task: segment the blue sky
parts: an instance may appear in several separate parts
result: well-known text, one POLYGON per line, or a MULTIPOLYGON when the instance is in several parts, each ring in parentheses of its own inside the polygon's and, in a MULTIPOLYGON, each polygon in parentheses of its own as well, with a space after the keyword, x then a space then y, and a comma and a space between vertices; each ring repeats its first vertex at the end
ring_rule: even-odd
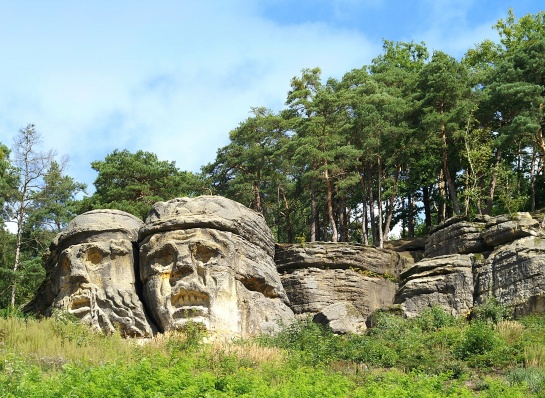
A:
POLYGON ((0 0, 0 142, 10 146, 17 131, 32 122, 44 138, 43 149, 55 149, 59 155, 69 155, 68 175, 89 185, 89 194, 96 175, 89 162, 103 159, 115 149, 144 150, 156 153, 161 160, 175 161, 180 169, 198 172, 201 166, 214 160, 217 148, 228 144, 228 132, 249 116, 250 107, 265 106, 277 112, 283 107, 291 78, 304 68, 321 67, 324 77, 341 78, 344 73, 367 64, 381 52, 382 40, 426 42, 429 49, 441 50, 459 58, 469 49, 486 38, 498 40, 492 25, 512 7, 517 17, 544 10, 539 0, 442 0, 395 1, 381 0, 183 0, 143 1, 0 0))

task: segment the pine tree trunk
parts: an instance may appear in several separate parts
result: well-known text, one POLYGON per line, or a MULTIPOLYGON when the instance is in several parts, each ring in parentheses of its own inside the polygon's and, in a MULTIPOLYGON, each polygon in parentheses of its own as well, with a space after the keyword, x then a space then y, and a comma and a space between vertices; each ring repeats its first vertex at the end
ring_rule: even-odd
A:
POLYGON ((412 194, 409 194, 408 199, 408 237, 413 238, 414 238, 415 234, 414 210, 414 199, 412 194))
POLYGON ((286 197, 284 188, 280 186, 280 191, 283 199, 285 212, 284 216, 286 223, 286 227, 287 239, 289 243, 293 243, 293 232, 290 219, 291 211, 288 201, 286 197))
POLYGON ((531 211, 535 211, 536 204, 535 191, 535 171, 537 154, 536 153, 534 149, 532 156, 531 167, 530 173, 531 173, 530 179, 531 187, 531 211))
POLYGON ((489 215, 491 214, 495 192, 495 189, 497 181, 497 174, 500 164, 502 157, 501 149, 497 148, 495 165, 492 171, 492 177, 490 185, 490 189, 484 214, 489 215))
POLYGON ((443 150, 443 168, 445 179, 446 179, 447 187, 452 204, 454 213, 458 216, 461 214, 459 203, 457 199, 456 189, 448 167, 448 159, 447 146, 446 131, 444 126, 442 126, 443 150))
POLYGON ((384 233, 382 221, 383 221, 382 208, 382 169, 380 155, 377 159, 377 165, 378 169, 377 174, 378 185, 377 194, 378 216, 377 227, 378 225, 378 238, 379 248, 383 250, 384 242, 384 233))
POLYGON ((324 175, 326 181, 327 189, 327 209, 329 222, 331 227, 332 233, 331 242, 337 242, 338 240, 337 234, 338 234, 333 212, 333 190, 331 180, 330 180, 326 161, 326 166, 325 170, 324 175))
POLYGON ((422 186, 423 203, 425 218, 425 225, 428 232, 430 231, 432 226, 431 211, 430 195, 428 186, 422 186))
POLYGON ((318 238, 317 236, 318 224, 317 210, 316 195, 316 190, 315 185, 316 184, 312 183, 311 192, 311 228, 310 241, 312 242, 316 242, 318 238))

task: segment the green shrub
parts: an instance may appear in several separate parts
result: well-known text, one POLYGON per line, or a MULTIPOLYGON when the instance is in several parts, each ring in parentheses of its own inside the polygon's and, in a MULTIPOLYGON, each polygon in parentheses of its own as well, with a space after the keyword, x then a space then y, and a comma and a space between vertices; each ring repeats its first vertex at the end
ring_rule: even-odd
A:
POLYGON ((362 363, 368 366, 381 367, 385 367, 387 368, 395 366, 398 360, 398 354, 394 348, 392 348, 379 339, 375 339, 368 336, 350 336, 343 344, 339 354, 342 359, 352 361, 356 363, 362 363))
POLYGON ((374 326, 368 331, 367 335, 388 339, 397 339, 403 335, 410 326, 406 319, 402 318, 401 316, 382 311, 377 311, 373 316, 373 320, 374 326))
POLYGON ((502 320, 506 320, 511 318, 511 310, 506 307, 498 302, 496 298, 490 297, 484 304, 478 305, 473 308, 471 312, 471 320, 478 320, 490 322, 496 324, 502 320))
POLYGON ((460 322, 457 318, 448 313, 442 308, 438 306, 434 306, 427 309, 422 312, 413 320, 418 327, 423 331, 435 331, 442 328, 455 325, 460 322))
POLYGON ((310 317, 303 320, 298 320, 283 328, 279 332, 270 336, 264 335, 257 340, 268 346, 273 346, 285 349, 298 354, 297 357, 302 363, 310 365, 326 364, 338 358, 339 346, 339 336, 334 335, 330 328, 325 327, 320 324, 314 323, 310 317))
POLYGON ((499 337, 493 327, 492 327, 487 323, 483 321, 476 321, 471 323, 465 331, 462 339, 456 348, 455 347, 456 356, 461 359, 466 359, 474 355, 479 355, 493 350, 498 345, 499 337))

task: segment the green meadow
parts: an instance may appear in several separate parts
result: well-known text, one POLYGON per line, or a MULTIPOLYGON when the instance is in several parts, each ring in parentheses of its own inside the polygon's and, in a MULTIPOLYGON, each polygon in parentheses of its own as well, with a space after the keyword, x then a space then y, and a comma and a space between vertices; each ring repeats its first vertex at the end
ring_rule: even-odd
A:
POLYGON ((0 396, 5 397, 394 397, 545 397, 545 316, 534 316, 516 320, 506 319, 500 307, 492 305, 480 311, 472 321, 452 317, 439 308, 432 308, 413 319, 405 319, 389 313, 377 313, 374 318, 374 326, 364 335, 337 335, 308 319, 283 327, 277 334, 248 340, 225 341, 209 336, 194 324, 182 332, 160 334, 148 341, 124 339, 117 335, 101 335, 62 314, 53 318, 39 320, 14 316, 0 317, 0 396))

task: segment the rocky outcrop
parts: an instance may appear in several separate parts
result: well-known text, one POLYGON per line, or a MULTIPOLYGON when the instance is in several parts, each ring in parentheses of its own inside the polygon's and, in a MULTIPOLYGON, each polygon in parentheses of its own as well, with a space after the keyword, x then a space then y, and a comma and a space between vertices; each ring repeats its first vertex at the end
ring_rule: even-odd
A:
POLYGON ((51 245, 51 253, 47 261, 47 275, 35 297, 25 308, 26 312, 49 316, 57 309, 67 311, 97 329, 108 333, 118 330, 125 336, 150 337, 154 332, 182 328, 190 321, 200 323, 212 332, 232 336, 247 336, 270 331, 278 327, 279 322, 287 323, 295 317, 273 261, 274 245, 273 237, 262 216, 231 200, 214 195, 195 198, 181 198, 155 204, 145 224, 130 214, 115 210, 95 210, 76 217, 51 245))
POLYGON ((57 310, 69 312, 94 328, 106 332, 120 331, 124 336, 147 337, 157 332, 183 328, 190 322, 199 323, 214 333, 245 337, 274 330, 281 323, 288 323, 295 317, 313 316, 314 321, 328 326, 338 333, 362 333, 376 310, 392 308, 410 317, 433 305, 439 305, 454 315, 467 315, 475 305, 482 304, 492 297, 512 308, 515 314, 545 313, 545 237, 540 222, 527 213, 496 217, 483 217, 469 221, 461 217, 450 219, 436 227, 424 243, 422 239, 388 242, 383 250, 358 244, 338 243, 274 244, 273 237, 262 216, 234 201, 216 196, 204 196, 195 198, 180 198, 155 204, 145 223, 127 213, 115 210, 96 210, 77 216, 53 242, 46 263, 46 277, 33 300, 25 306, 24 311, 48 317, 57 310))
POLYGON ((452 218, 434 228, 426 243, 425 252, 425 257, 434 257, 455 254, 461 254, 478 253, 490 250, 481 234, 485 226, 484 222, 470 222, 466 221, 462 218, 452 218))
POLYGON ((448 312, 456 316, 468 314, 473 306, 473 274, 472 270, 476 261, 475 254, 465 255, 455 254, 424 259, 401 274, 399 289, 396 295, 395 303, 400 304, 404 314, 409 317, 415 316, 425 308, 435 305, 442 307, 448 312))
POLYGON ((482 236, 488 246, 494 247, 508 243, 527 236, 539 236, 539 222, 528 213, 517 213, 512 216, 503 216, 490 218, 486 224, 486 229, 483 231, 482 236))
POLYGON ((538 312, 545 312, 545 244, 538 220, 532 218, 529 213, 518 213, 511 216, 487 217, 471 222, 458 218, 451 219, 436 228, 429 237, 426 246, 426 257, 400 275, 400 284, 395 302, 400 305, 406 316, 414 316, 430 305, 440 305, 455 315, 466 314, 476 305, 485 303, 490 297, 494 297, 500 303, 512 308, 515 315, 519 315, 538 312), (448 255, 439 256, 440 252, 448 255))
POLYGON ((277 245, 275 260, 285 289, 290 300, 293 311, 300 316, 316 315, 317 321, 329 325, 335 332, 360 331, 365 330, 365 321, 368 315, 378 309, 392 306, 397 285, 396 280, 399 273, 408 261, 396 252, 387 250, 380 250, 368 246, 319 242, 302 245, 277 245))
POLYGON ((475 303, 479 304, 483 303, 490 297, 496 298, 499 303, 512 307, 516 315, 526 315, 532 313, 545 313, 545 239, 531 236, 518 239, 508 244, 498 247, 487 259, 483 266, 476 270, 476 280, 475 303))

